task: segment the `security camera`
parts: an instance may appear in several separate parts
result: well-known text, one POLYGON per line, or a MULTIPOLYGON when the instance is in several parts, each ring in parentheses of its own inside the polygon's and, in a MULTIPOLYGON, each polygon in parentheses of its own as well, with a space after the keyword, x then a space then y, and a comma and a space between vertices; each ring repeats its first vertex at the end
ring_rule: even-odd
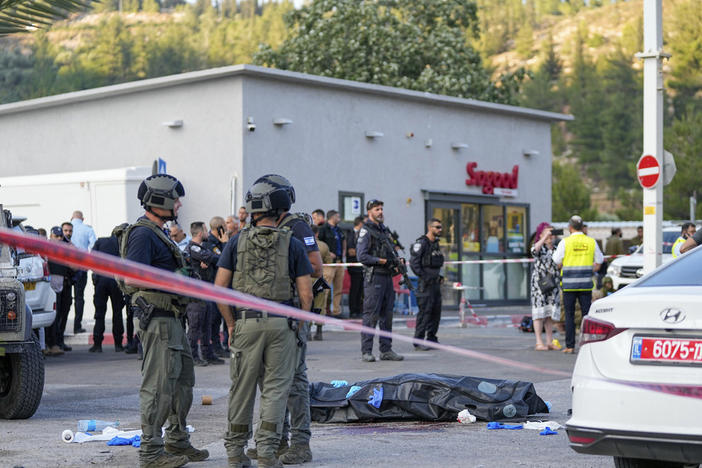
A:
POLYGON ((250 132, 254 132, 256 129, 256 125, 254 121, 253 117, 248 117, 247 122, 247 127, 249 131, 250 132))

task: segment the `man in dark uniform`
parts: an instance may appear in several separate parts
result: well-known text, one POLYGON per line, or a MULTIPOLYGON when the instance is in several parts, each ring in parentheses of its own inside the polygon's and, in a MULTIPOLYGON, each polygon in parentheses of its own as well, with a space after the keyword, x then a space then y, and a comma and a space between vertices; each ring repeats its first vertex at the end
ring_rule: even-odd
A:
MULTIPOLYGON (((186 312, 188 320, 188 337, 193 355, 195 365, 200 366, 224 364, 223 360, 217 357, 212 345, 212 318, 206 301, 190 301, 186 307, 186 312), (200 354, 198 354, 198 340, 201 344, 200 354)), ((219 260, 220 256, 212 251, 201 246, 207 233, 204 222, 191 222, 190 229, 191 239, 185 248, 184 252, 189 261, 195 275, 205 282, 213 283, 216 271, 216 265, 219 260)))
MULTIPOLYGON (((369 200, 366 205, 366 209, 369 219, 360 230, 356 251, 358 260, 364 265, 363 325, 372 328, 378 325, 381 330, 392 331, 393 308, 395 295, 393 285, 393 277, 396 273, 391 267, 391 261, 395 256, 391 232, 383 223, 383 202, 379 200, 369 200)), ((400 361, 405 358, 393 351, 391 338, 379 337, 380 360, 400 361)), ((362 333, 361 341, 362 357, 363 362, 372 362, 376 360, 372 352, 374 335, 362 333)))
MULTIPOLYGON (((312 461, 312 454, 309 443, 311 438, 309 398, 309 383, 307 375, 306 357, 307 339, 309 323, 300 323, 299 338, 296 349, 295 371, 288 398, 286 411, 280 444, 277 452, 282 462, 286 464, 297 464, 312 461), (288 449, 288 434, 290 434, 290 446, 288 449)), ((292 232, 292 237, 298 240, 303 244, 312 268, 311 278, 322 277, 322 259, 313 233, 310 226, 311 219, 305 214, 294 213, 284 210, 278 223, 278 228, 289 228, 292 232)), ((291 205, 296 200, 294 188, 288 179, 276 174, 269 174, 259 178, 255 183, 266 183, 278 188, 286 189, 291 205)), ((246 454, 253 458, 257 457, 256 449, 250 449, 246 454)))
MULTIPOLYGON (((223 322, 220 314, 214 302, 206 301, 207 313, 207 320, 210 324, 210 330, 207 336, 211 343, 211 347, 218 356, 226 357, 228 354, 225 349, 228 338, 227 326, 222 327, 223 322), (220 328, 223 328, 223 334, 224 342, 220 340, 220 328)), ((225 221, 222 217, 216 216, 211 219, 209 224, 210 230, 206 238, 202 243, 203 248, 212 252, 217 256, 221 255, 223 248, 229 239, 226 233, 225 225, 225 221)), ((213 271, 212 278, 208 282, 213 282, 215 273, 213 271)))
MULTIPOLYGON (((428 224, 428 230, 426 234, 418 238, 412 246, 410 264, 413 271, 418 277, 418 286, 416 294, 419 311, 417 319, 414 337, 418 339, 438 342, 436 334, 438 330, 441 314, 442 299, 441 294, 441 284, 443 277, 439 274, 444 262, 444 258, 440 248, 439 241, 442 231, 442 225, 440 219, 432 218, 428 224)), ((426 351, 432 348, 419 344, 415 344, 415 350, 426 351)))
MULTIPOLYGON (((105 319, 108 298, 110 299, 112 308, 112 332, 114 340, 114 347, 116 352, 124 351, 123 342, 124 327, 122 317, 122 310, 124 306, 124 297, 116 281, 112 278, 103 276, 93 273, 92 278, 94 289, 94 296, 93 301, 95 308, 95 324, 93 332, 93 345, 88 351, 93 352, 102 352, 102 344, 105 328, 105 319)), ((119 257, 119 244, 116 234, 110 236, 98 238, 93 246, 92 250, 119 257)))
MULTIPOLYGON (((276 453, 280 444, 287 398, 295 371, 297 342, 303 335, 294 331, 297 322, 283 316, 255 310, 237 309, 233 315, 230 306, 219 304, 219 309, 229 329, 230 339, 232 384, 229 395, 228 428, 225 437, 229 466, 233 468, 249 467, 251 463, 244 450, 251 435, 253 420, 253 411, 257 384, 261 386, 260 419, 255 436, 257 447, 258 466, 262 468, 278 468, 283 466, 276 453)), ((311 268, 302 243, 293 237, 290 230, 277 228, 283 213, 289 210, 291 201, 285 188, 264 181, 254 184, 246 195, 247 210, 251 215, 251 224, 228 242, 220 259, 215 284, 219 286, 229 286, 242 292, 288 305, 293 305, 296 290, 300 308, 309 311, 312 303, 311 268)))
MULTIPOLYGON (((350 287, 348 296, 350 316, 352 318, 360 318, 362 311, 363 285, 363 267, 348 267, 350 279, 350 287)), ((356 250, 359 233, 364 221, 362 217, 356 217, 354 220, 354 226, 348 237, 347 248, 347 263, 358 263, 356 250)))
MULTIPOLYGON (((179 467, 191 461, 204 461, 209 455, 208 450, 198 450, 191 445, 186 427, 186 418, 192 404, 192 391, 194 384, 194 366, 189 344, 181 321, 188 299, 177 295, 141 287, 128 282, 119 285, 131 298, 132 304, 140 308, 142 317, 138 333, 143 349, 142 380, 140 391, 140 402, 142 435, 139 457, 141 467, 179 467), (165 430, 165 446, 161 435, 162 427, 168 421, 165 430), (141 307, 145 301, 147 308, 141 307)), ((165 174, 158 174, 146 178, 139 187, 137 196, 145 210, 144 216, 120 233, 120 254, 123 258, 173 272, 184 271, 185 261, 179 248, 168 236, 164 228, 166 221, 175 221, 181 204, 180 199, 185 193, 183 186, 175 177, 165 174)))

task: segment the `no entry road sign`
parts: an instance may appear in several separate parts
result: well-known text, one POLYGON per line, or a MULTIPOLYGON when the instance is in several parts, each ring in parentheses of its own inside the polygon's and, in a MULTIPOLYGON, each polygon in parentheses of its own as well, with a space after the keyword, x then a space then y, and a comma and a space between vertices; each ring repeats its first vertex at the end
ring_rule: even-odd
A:
POLYGON ((656 158, 651 155, 643 155, 639 160, 637 164, 637 175, 640 183, 643 188, 648 189, 654 188, 660 179, 661 173, 661 168, 656 158))

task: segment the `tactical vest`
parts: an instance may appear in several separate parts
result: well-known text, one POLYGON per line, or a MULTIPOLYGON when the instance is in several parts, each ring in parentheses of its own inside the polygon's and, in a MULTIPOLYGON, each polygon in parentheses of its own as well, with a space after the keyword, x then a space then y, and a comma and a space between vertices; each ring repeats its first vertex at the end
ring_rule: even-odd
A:
MULTIPOLYGON (((389 232, 381 230, 378 225, 368 220, 364 225, 364 227, 370 236, 369 243, 368 254, 375 257, 387 259, 391 259, 395 254, 390 250, 393 244, 389 232)), ((364 269, 372 268, 377 272, 386 273, 390 274, 390 269, 385 265, 377 265, 372 267, 364 266, 364 269)))
POLYGON ((588 291, 593 289, 594 285, 592 277, 593 273, 594 256, 596 249, 596 245, 594 239, 585 235, 572 235, 562 240, 565 244, 565 253, 563 261, 562 276, 562 285, 563 291, 588 291))
MULTIPOLYGON (((190 301, 188 297, 176 295, 161 291, 146 289, 126 284, 123 279, 117 281, 120 289, 125 295, 129 295, 133 304, 138 297, 143 297, 145 301, 157 308, 173 312, 177 315, 181 315, 184 311, 184 307, 190 301)), ((159 239, 169 248, 175 260, 177 267, 176 273, 181 274, 186 274, 186 262, 182 253, 178 247, 165 233, 158 225, 147 219, 142 218, 135 223, 123 229, 114 232, 119 241, 121 258, 127 258, 128 239, 133 229, 140 226, 146 227, 156 234, 159 239)))
POLYGON ((672 257, 676 259, 679 255, 676 250, 676 247, 680 244, 682 244, 687 240, 681 236, 677 238, 672 247, 672 257))
POLYGON ((294 295, 292 282, 289 272, 289 249, 292 233, 288 228, 281 229, 264 226, 256 227, 246 227, 240 232, 237 243, 237 262, 232 281, 233 289, 262 298, 278 302, 291 301, 294 295))
POLYGON ((433 242, 428 239, 425 235, 419 237, 415 242, 422 242, 425 238, 429 245, 429 249, 425 249, 421 260, 422 266, 426 268, 439 269, 443 266, 444 260, 444 256, 440 249, 438 241, 433 242))
POLYGON ((302 214, 294 213, 290 213, 288 217, 287 215, 283 220, 278 226, 278 228, 288 227, 288 228, 292 229, 293 225, 299 222, 304 222, 306 225, 307 223, 302 214))

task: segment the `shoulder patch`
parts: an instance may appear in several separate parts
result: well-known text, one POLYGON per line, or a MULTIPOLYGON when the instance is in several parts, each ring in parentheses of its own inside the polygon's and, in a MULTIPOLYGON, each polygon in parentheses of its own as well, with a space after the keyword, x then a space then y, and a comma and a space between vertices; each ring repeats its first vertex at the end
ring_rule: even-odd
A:
POLYGON ((361 230, 359 232, 359 238, 361 238, 365 236, 368 232, 368 230, 364 227, 365 228, 361 228, 361 230))
POLYGON ((413 246, 413 252, 418 253, 421 249, 422 248, 422 244, 420 242, 416 242, 413 246))
POLYGON ((191 245, 191 251, 198 252, 202 251, 201 250, 201 248, 199 246, 195 245, 191 245))
POLYGON ((315 241, 314 237, 304 237, 304 241, 305 245, 310 246, 315 245, 315 241))

